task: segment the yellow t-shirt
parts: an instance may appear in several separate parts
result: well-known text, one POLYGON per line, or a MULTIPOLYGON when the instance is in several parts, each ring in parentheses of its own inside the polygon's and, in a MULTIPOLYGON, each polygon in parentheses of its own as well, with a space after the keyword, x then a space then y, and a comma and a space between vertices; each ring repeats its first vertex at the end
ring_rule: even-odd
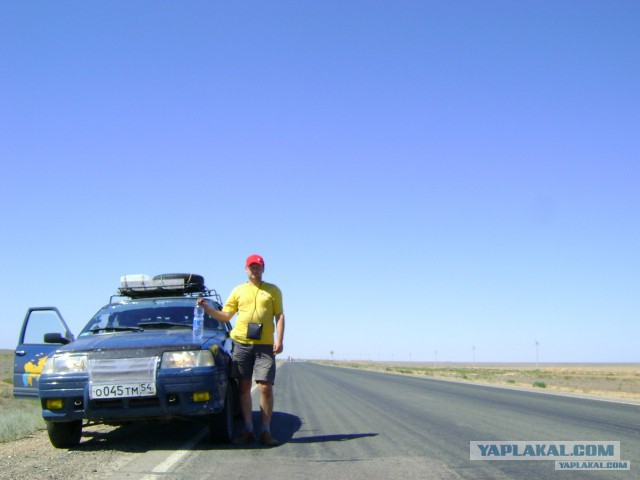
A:
POLYGON ((224 306, 223 311, 238 314, 234 327, 231 332, 231 338, 235 341, 245 344, 273 344, 274 332, 274 317, 283 312, 282 299, 282 294, 279 288, 275 285, 264 282, 258 287, 248 282, 234 288, 224 306), (263 324, 261 340, 246 339, 248 323, 259 323, 263 324))

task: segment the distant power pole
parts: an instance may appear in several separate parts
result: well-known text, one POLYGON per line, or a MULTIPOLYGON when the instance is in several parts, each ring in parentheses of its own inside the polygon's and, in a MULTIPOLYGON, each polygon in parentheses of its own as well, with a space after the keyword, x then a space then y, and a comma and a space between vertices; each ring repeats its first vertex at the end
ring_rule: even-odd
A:
POLYGON ((331 360, 333 360, 334 351, 332 351, 334 350, 330 351, 331 360))
POLYGON ((473 363, 475 363, 475 355, 476 347, 474 346, 472 346, 473 358, 473 363))

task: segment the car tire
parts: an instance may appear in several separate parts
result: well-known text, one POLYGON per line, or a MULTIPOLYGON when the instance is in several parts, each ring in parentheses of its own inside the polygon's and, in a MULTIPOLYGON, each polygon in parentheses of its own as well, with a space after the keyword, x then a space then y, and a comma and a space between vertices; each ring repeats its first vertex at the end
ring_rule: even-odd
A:
POLYGON ((224 409, 219 413, 210 415, 209 420, 209 432, 211 441, 216 444, 223 444, 231 442, 233 425, 233 398, 231 384, 229 383, 226 390, 224 409))
POLYGON ((80 442, 82 434, 82 420, 75 420, 77 421, 65 422, 46 422, 47 431, 51 444, 56 448, 70 448, 78 445, 80 442))
POLYGON ((235 378, 232 378, 229 380, 232 391, 232 403, 234 410, 234 418, 242 418, 241 406, 240 399, 240 393, 239 380, 235 378))

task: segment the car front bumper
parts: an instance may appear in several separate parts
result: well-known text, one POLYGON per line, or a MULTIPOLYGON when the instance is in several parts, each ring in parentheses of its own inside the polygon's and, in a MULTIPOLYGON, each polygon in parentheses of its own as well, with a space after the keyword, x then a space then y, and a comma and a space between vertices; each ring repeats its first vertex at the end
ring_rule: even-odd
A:
POLYGON ((158 419, 165 419, 188 416, 198 416, 219 413, 224 407, 227 389, 230 388, 228 367, 214 367, 183 369, 159 369, 156 380, 156 394, 152 396, 125 397, 102 399, 90 399, 89 374, 45 375, 41 376, 39 386, 39 394, 42 405, 42 414, 45 421, 58 422, 66 422, 76 420, 88 420, 105 423, 113 422, 158 419), (51 408, 53 400, 58 400, 56 408, 51 408))

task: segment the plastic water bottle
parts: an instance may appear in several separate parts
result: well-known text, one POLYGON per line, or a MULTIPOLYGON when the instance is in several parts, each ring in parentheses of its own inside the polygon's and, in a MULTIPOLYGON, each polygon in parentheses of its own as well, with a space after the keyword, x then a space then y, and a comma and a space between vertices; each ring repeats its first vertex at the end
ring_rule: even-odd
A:
POLYGON ((193 339, 197 341, 201 341, 203 337, 204 317, 204 307, 197 305, 194 309, 193 326, 193 339))

